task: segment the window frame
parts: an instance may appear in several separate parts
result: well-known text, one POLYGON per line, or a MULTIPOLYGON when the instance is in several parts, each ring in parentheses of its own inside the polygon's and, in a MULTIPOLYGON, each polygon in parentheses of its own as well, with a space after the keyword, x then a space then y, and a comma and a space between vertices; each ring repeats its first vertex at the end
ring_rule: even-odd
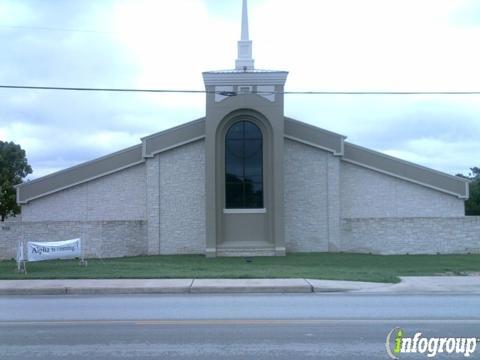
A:
POLYGON ((230 124, 226 130, 224 137, 224 152, 223 156, 224 166, 224 213, 266 213, 265 206, 265 137, 261 127, 248 118, 241 118, 230 124), (241 193, 241 198, 234 199, 229 191, 232 187, 241 185, 242 190, 238 193, 241 193), (236 142, 241 142, 241 157, 237 155, 231 149, 231 144, 236 142), (247 151, 248 146, 252 146, 256 142, 260 142, 259 149, 254 152, 251 156, 247 156, 247 151), (255 160, 260 162, 259 175, 254 171, 254 175, 247 175, 249 165, 251 169, 256 167, 255 160), (241 175, 228 174, 227 170, 233 167, 241 168, 241 175), (238 176, 242 179, 239 181, 229 181, 228 176, 238 176), (231 132, 237 129, 241 123, 241 137, 231 132), (250 138, 247 134, 247 126, 250 126, 250 131, 254 130, 255 132, 250 138), (251 194, 248 194, 247 187, 260 187, 258 191, 250 190, 251 194), (254 178, 258 178, 259 181, 252 180, 248 181, 249 176, 254 178), (260 151, 259 159, 251 159, 258 155, 260 151), (249 157, 252 161, 249 163, 249 157))

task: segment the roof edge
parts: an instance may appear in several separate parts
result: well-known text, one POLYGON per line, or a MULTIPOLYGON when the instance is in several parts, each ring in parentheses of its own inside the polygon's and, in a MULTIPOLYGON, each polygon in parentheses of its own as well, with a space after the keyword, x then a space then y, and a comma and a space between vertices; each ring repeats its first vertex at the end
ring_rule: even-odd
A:
POLYGON ((117 155, 120 155, 129 151, 143 147, 141 143, 109 154, 90 160, 81 163, 43 176, 20 184, 15 187, 20 188, 27 185, 34 184, 38 182, 41 182, 49 178, 60 175, 96 162, 110 158, 111 158, 117 155))
POLYGON ((199 140, 205 137, 205 128, 206 118, 201 118, 171 129, 156 133, 142 139, 142 146, 143 148, 142 153, 144 158, 150 158, 159 153, 170 150, 179 146, 185 145, 191 142, 199 140))
MULTIPOLYGON (((18 204, 25 204, 32 200, 94 180, 142 163, 159 153, 205 138, 205 122, 207 118, 203 117, 189 122, 142 138, 142 143, 74 166, 21 184, 16 186, 18 204)), ((304 122, 299 121, 289 117, 285 117, 285 128, 284 137, 296 141, 331 152, 337 156, 341 156, 344 161, 389 175, 464 199, 469 198, 469 186, 470 180, 449 174, 420 165, 351 143, 344 141, 346 136, 326 130, 304 122)))
POLYGON ((145 136, 141 138, 142 141, 148 139, 161 135, 167 134, 174 131, 193 125, 193 124, 202 122, 206 120, 206 117, 202 117, 191 121, 187 122, 171 128, 160 131, 156 133, 145 136))
MULTIPOLYGON (((59 187, 47 192, 22 200, 19 199, 20 193, 17 189, 17 204, 27 204, 32 201, 64 190, 83 184, 99 179, 103 177, 111 175, 138 165, 145 163, 144 159, 140 160, 140 161, 126 165, 104 173, 99 173, 99 174, 89 178, 83 179, 77 182, 69 184, 63 187, 59 187)), ((69 170, 68 168, 64 170, 69 170)))
POLYGON ((245 70, 231 69, 225 69, 223 70, 211 70, 203 71, 202 74, 243 74, 248 73, 252 74, 273 73, 279 73, 288 74, 289 72, 290 71, 282 70, 278 70, 258 69, 254 69, 243 71, 245 70))
POLYGON ((345 141, 345 153, 342 160, 360 166, 424 186, 439 191, 456 196, 461 199, 468 199, 469 195, 469 186, 470 180, 466 179, 420 165, 398 158, 370 149, 351 143, 345 141))
POLYGON ((315 130, 320 131, 324 133, 329 134, 341 137, 345 139, 349 138, 345 135, 321 128, 317 126, 292 118, 293 117, 284 116, 284 119, 290 121, 298 123, 304 126, 309 127, 315 130))
POLYGON ((320 128, 288 117, 284 117, 285 121, 284 126, 285 126, 284 137, 296 141, 331 152, 337 156, 342 156, 344 153, 344 144, 345 136, 326 130, 320 128))
POLYGON ((145 161, 142 155, 142 143, 134 146, 100 157, 48 175, 20 184, 17 188, 17 203, 21 204, 25 204, 34 199, 72 187, 119 171, 139 164, 145 161))
POLYGON ((205 117, 203 117, 192 121, 142 138, 142 143, 133 146, 56 172, 18 185, 16 188, 17 204, 25 204, 33 200, 115 173, 145 162, 147 158, 152 157, 159 153, 202 139, 205 135, 205 117))
POLYGON ((444 176, 449 177, 455 180, 459 180, 467 183, 471 183, 471 180, 457 176, 431 168, 415 163, 399 158, 390 155, 368 148, 355 144, 349 142, 345 142, 346 145, 360 149, 383 157, 392 160, 404 163, 404 164, 412 166, 444 176))
POLYGON ((297 141, 324 150, 333 152, 334 155, 342 157, 342 160, 375 171, 436 190, 463 199, 468 199, 469 195, 469 186, 470 180, 433 169, 354 144, 345 141, 346 136, 320 128, 314 125, 307 123, 285 116, 285 138, 297 141))

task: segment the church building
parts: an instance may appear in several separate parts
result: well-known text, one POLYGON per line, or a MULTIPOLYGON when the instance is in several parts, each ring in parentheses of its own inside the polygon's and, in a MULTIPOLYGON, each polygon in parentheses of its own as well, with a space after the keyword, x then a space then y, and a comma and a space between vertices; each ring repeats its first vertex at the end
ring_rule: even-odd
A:
POLYGON ((288 72, 255 69, 248 24, 247 1, 243 0, 241 39, 238 43, 238 58, 233 69, 203 72, 206 94, 205 117, 143 138, 140 143, 129 148, 20 185, 17 189, 18 202, 22 208, 22 221, 0 234, 2 257, 10 257, 18 241, 55 241, 80 237, 87 257, 109 257, 169 254, 204 254, 208 256, 282 256, 289 252, 353 252, 383 254, 452 253, 480 252, 480 218, 464 216, 464 203, 469 195, 468 180, 411 163, 346 141, 346 136, 313 126, 284 114, 284 93, 288 72))

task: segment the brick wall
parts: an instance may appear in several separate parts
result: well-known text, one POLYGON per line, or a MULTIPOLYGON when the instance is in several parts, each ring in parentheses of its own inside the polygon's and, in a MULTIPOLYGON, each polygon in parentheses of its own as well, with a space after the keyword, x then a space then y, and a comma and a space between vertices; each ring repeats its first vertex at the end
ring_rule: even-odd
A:
POLYGON ((371 170, 352 164, 341 162, 341 218, 410 217, 457 217, 464 216, 464 200, 451 195, 371 170))
POLYGON ((464 200, 435 190, 345 162, 325 151, 293 141, 285 140, 285 226, 287 251, 345 251, 383 254, 406 253, 463 253, 480 251, 479 219, 464 217, 464 200))
POLYGON ((381 254, 415 254, 480 253, 480 217, 454 217, 446 218, 439 217, 435 218, 367 218, 343 219, 341 229, 341 246, 339 251, 381 254))
MULTIPOLYGON (((330 153, 295 141, 285 140, 285 223, 286 245, 288 251, 348 251, 387 254, 399 253, 478 252, 480 247, 478 218, 463 218, 464 201, 456 197, 415 184, 344 162, 330 153)), ((15 257, 15 249, 19 240, 51 241, 82 237, 88 256, 100 257, 151 254, 168 254, 205 253, 205 158, 204 141, 198 141, 162 153, 141 164, 110 175, 33 201, 22 207, 23 223, 13 222, 2 225, 0 232, 0 259, 15 257)))
POLYGON ((146 174, 145 164, 140 164, 80 185, 60 191, 36 200, 22 206, 22 216, 24 222, 56 221, 89 221, 146 220, 146 174))
POLYGON ((328 167, 328 159, 331 155, 324 151, 295 141, 285 140, 284 166, 285 178, 285 239, 287 251, 318 251, 328 251, 328 167))
POLYGON ((102 258, 145 255, 147 251, 146 226, 145 221, 91 221, 87 222, 45 222, 7 223, 0 225, 0 260, 15 258, 17 245, 20 241, 24 241, 25 245, 29 241, 59 241, 77 238, 81 238, 86 257, 102 258))
POLYGON ((159 208, 160 254, 204 254, 206 245, 205 214, 205 144, 202 140, 159 154, 159 208))
POLYGON ((159 168, 159 156, 155 156, 155 157, 147 159, 146 164, 146 206, 147 228, 148 250, 148 255, 158 255, 160 252, 160 191, 159 168))

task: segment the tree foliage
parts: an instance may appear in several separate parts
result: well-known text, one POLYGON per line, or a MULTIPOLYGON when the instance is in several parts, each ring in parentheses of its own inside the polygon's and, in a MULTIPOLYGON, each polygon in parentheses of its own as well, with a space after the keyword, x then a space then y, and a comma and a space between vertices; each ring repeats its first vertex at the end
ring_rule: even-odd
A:
POLYGON ((470 196, 466 203, 465 210, 466 208, 466 215, 473 215, 480 216, 480 167, 474 167, 470 169, 471 173, 469 177, 472 181, 470 184, 470 196))
POLYGON ((32 173, 31 167, 28 163, 25 152, 20 146, 12 142, 6 142, 0 141, 0 218, 2 222, 8 217, 14 216, 20 213, 20 207, 16 201, 16 191, 15 186, 23 182, 23 178, 32 173))

